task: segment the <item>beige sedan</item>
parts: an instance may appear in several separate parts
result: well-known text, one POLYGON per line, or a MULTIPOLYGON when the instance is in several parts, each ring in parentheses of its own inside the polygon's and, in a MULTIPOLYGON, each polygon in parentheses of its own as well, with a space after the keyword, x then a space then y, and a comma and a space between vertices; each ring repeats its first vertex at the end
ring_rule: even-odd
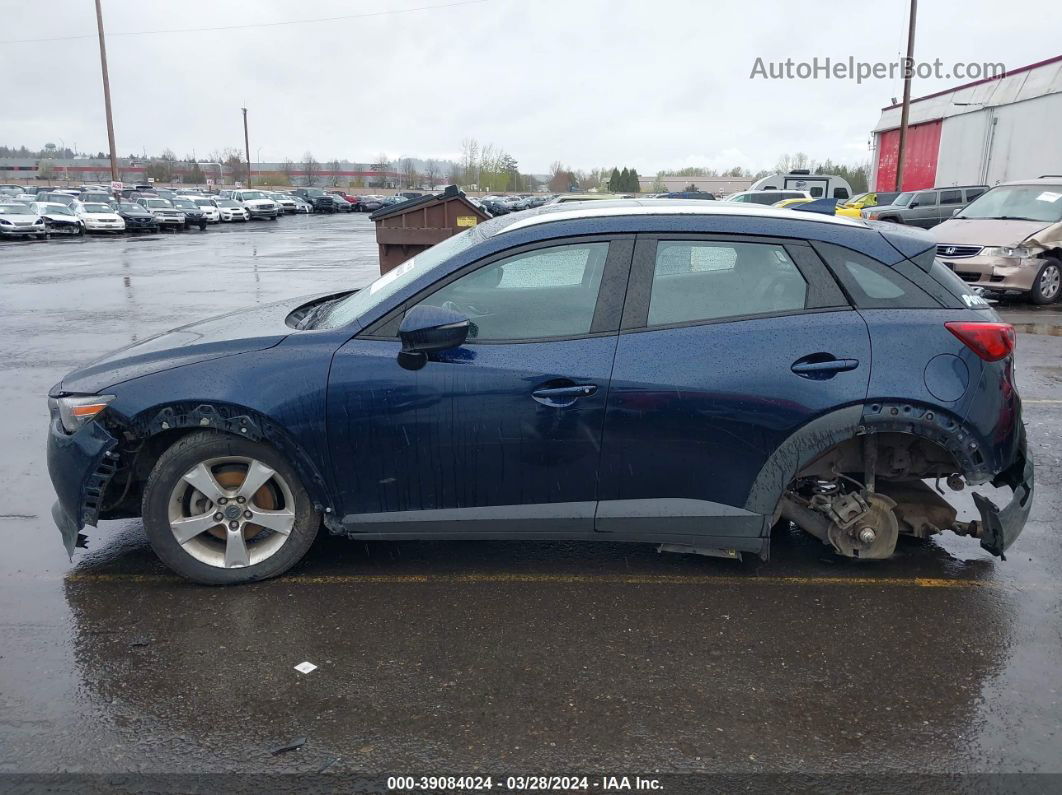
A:
POLYGON ((1035 304, 1048 304, 1056 302, 1062 293, 1062 178, 1043 178, 998 185, 977 199, 950 219, 930 229, 937 241, 937 257, 965 281, 988 292, 1022 294, 1035 304))

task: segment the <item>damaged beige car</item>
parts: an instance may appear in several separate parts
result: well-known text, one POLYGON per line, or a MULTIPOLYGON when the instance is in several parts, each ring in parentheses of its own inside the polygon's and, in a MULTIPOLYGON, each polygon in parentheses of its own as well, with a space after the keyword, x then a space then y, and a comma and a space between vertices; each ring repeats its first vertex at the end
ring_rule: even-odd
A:
POLYGON ((1062 176, 1046 176, 1036 179, 1002 184, 988 191, 950 219, 929 230, 937 242, 937 256, 964 281, 991 294, 1022 294, 1035 304, 1055 303, 1062 294, 1062 176))

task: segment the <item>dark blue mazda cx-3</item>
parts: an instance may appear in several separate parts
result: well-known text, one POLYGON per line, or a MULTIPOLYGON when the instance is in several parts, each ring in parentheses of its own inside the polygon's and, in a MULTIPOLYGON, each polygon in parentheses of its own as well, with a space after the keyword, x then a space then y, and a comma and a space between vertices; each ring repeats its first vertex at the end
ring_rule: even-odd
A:
POLYGON ((717 202, 632 200, 552 205, 484 222, 401 264, 364 289, 254 307, 188 325, 118 351, 69 374, 50 393, 49 471, 59 499, 52 512, 70 551, 81 529, 102 519, 142 516, 149 542, 170 568, 202 584, 238 583, 279 575, 303 557, 320 528, 358 539, 590 539, 656 543, 669 550, 768 557, 772 525, 791 521, 845 557, 890 557, 900 534, 922 537, 948 530, 973 537, 1000 558, 1021 531, 1032 505, 1033 477, 1013 374, 1014 330, 934 256, 935 242, 923 232, 847 219, 717 202), (1014 492, 1004 507, 975 492, 979 519, 965 522, 926 480, 941 480, 954 489, 988 483, 1014 492))

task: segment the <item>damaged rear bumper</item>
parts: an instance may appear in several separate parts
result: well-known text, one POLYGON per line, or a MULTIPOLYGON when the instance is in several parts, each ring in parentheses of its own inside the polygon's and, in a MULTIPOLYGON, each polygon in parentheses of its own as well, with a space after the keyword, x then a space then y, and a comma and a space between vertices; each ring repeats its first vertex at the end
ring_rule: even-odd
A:
POLYGON ((95 526, 98 520, 103 494, 117 468, 117 460, 113 451, 119 442, 99 422, 89 422, 72 434, 66 434, 56 418, 50 423, 47 447, 47 461, 49 474, 58 499, 52 508, 52 516, 60 531, 67 551, 71 555, 76 544, 78 533, 87 525, 95 526))
POLYGON ((990 499, 976 493, 972 496, 981 517, 981 547, 992 554, 1005 560, 1005 552, 1020 534, 1026 523, 1032 506, 1034 487, 1034 469, 1032 461, 1028 456, 1025 438, 1023 431, 1017 462, 992 481, 996 487, 1010 486, 1014 493, 1011 501, 1001 509, 990 499))

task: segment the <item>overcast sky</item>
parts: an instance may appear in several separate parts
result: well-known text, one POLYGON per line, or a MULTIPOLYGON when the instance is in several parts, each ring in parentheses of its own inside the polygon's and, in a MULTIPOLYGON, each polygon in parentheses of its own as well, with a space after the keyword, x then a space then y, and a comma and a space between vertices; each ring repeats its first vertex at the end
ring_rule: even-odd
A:
MULTIPOLYGON (((868 159, 868 135, 884 105, 901 93, 900 80, 750 80, 756 58, 895 60, 903 51, 907 0, 738 0, 464 0, 311 0, 294 3, 289 0, 103 0, 118 154, 173 150, 180 156, 242 146, 241 105, 250 107, 252 157, 266 161, 301 158, 308 149, 320 161, 338 158, 372 162, 377 155, 457 158, 462 138, 471 136, 509 150, 525 171, 544 173, 555 159, 577 169, 629 164, 644 174, 684 166, 767 168, 785 151, 854 163, 868 159), (232 30, 119 35, 124 33, 284 22, 371 13, 378 16, 232 30), (436 9, 378 14, 434 5, 436 9)), ((107 149, 94 13, 92 0, 0 0, 0 41, 82 36, 62 41, 0 44, 3 79, 0 143, 38 148, 48 141, 94 152, 107 149)), ((1057 0, 933 0, 921 3, 915 57, 926 60, 1003 62, 1011 69, 1062 53, 1062 3, 1057 0)), ((957 85, 955 79, 915 81, 914 96, 957 85)))

